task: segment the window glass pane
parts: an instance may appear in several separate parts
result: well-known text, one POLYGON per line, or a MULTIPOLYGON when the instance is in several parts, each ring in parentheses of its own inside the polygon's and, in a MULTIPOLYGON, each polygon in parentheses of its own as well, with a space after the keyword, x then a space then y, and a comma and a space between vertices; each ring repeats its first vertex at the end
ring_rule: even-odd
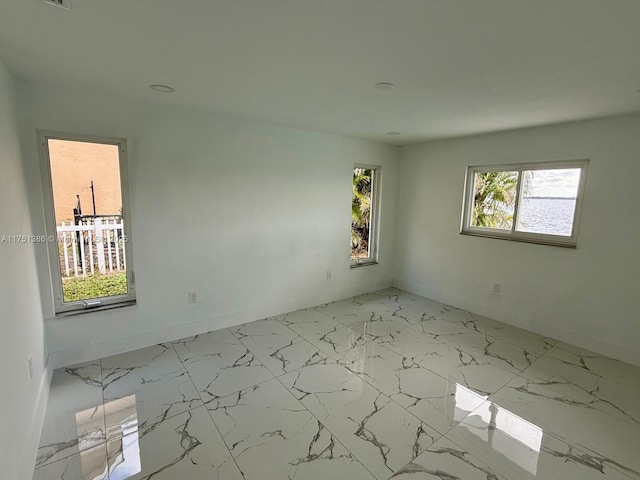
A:
POLYGON ((474 201, 471 222, 471 226, 508 230, 512 229, 515 200, 517 191, 518 171, 504 171, 502 172, 476 172, 474 178, 474 186, 473 197, 474 201))
POLYGON ((523 171, 522 196, 519 205, 519 212, 516 230, 523 232, 558 235, 571 237, 581 170, 580 168, 566 169, 535 170, 523 171))
POLYGON ((109 296, 127 295, 128 291, 126 275, 126 245, 127 239, 122 214, 122 200, 118 145, 67 140, 49 139, 48 145, 53 193, 53 200, 58 241, 58 252, 62 286, 63 303, 91 300, 109 296))
POLYGON ((354 168, 353 173, 352 205, 351 226, 351 246, 350 259, 353 261, 367 259, 371 257, 371 251, 370 232, 373 209, 374 179, 375 169, 354 168))

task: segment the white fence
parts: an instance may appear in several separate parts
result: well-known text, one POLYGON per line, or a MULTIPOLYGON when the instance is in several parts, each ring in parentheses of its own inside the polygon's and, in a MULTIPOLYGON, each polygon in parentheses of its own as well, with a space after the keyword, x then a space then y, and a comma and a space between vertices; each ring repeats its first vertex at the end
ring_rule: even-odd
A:
POLYGON ((122 219, 109 219, 95 218, 85 220, 85 224, 75 225, 70 222, 66 225, 64 221, 57 228, 60 256, 61 271, 63 276, 84 276, 88 274, 113 272, 126 270, 125 244, 127 239, 124 233, 122 219))

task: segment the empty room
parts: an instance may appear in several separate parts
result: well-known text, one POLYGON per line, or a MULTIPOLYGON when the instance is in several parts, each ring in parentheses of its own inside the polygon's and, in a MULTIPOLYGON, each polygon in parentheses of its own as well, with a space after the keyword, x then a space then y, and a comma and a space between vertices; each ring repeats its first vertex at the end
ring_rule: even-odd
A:
POLYGON ((637 197, 640 171, 640 3, 636 0, 185 0, 0 0, 0 374, 1 478, 9 480, 522 480, 640 480, 640 217, 637 197))

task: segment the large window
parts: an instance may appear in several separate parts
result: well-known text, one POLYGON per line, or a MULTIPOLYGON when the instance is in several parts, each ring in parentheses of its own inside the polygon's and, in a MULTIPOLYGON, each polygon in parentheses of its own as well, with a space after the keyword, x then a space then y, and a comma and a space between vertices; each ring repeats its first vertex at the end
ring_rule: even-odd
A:
POLYGON ((121 139, 75 136, 46 132, 37 132, 42 160, 42 169, 51 276, 56 313, 61 313, 129 303, 135 301, 131 232, 128 198, 126 141, 121 139))
POLYGON ((577 243, 577 234, 588 164, 587 160, 468 167, 467 171, 461 233, 465 234, 569 247, 575 247, 577 243))
POLYGON ((351 234, 351 245, 350 258, 352 267, 377 263, 377 233, 380 174, 380 167, 364 165, 356 165, 353 170, 352 189, 351 234))

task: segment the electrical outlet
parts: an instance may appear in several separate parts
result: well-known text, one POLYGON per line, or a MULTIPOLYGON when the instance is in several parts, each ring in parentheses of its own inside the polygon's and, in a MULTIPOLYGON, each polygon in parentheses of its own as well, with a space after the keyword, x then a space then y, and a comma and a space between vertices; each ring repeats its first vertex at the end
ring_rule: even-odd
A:
POLYGON ((33 360, 31 354, 28 358, 28 365, 30 378, 33 378, 33 360))
POLYGON ((500 294, 501 288, 501 284, 496 282, 491 284, 491 293, 496 294, 500 294))
POLYGON ((188 302, 189 304, 193 304, 197 303, 197 296, 196 292, 188 292, 188 302))
POLYGON ((332 274, 331 271, 327 270, 326 273, 326 277, 327 279, 331 279, 332 274))

